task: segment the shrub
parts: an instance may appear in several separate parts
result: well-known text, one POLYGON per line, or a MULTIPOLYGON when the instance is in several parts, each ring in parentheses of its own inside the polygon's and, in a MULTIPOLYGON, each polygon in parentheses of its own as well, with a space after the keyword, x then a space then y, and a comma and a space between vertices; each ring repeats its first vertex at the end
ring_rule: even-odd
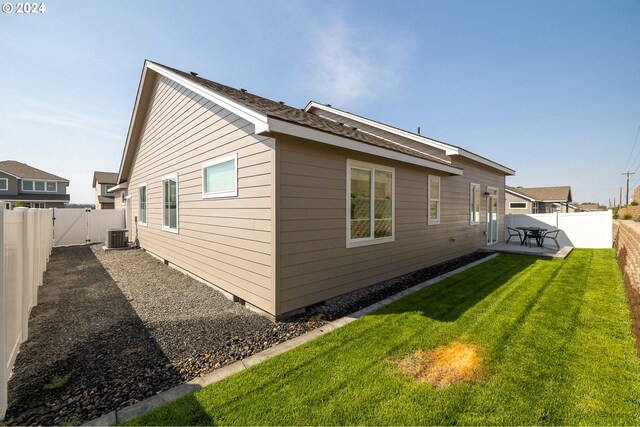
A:
POLYGON ((632 215, 630 214, 625 214, 622 219, 625 220, 630 220, 632 219, 632 215))
POLYGON ((637 206, 640 204, 636 201, 634 200, 629 204, 632 206, 637 206))

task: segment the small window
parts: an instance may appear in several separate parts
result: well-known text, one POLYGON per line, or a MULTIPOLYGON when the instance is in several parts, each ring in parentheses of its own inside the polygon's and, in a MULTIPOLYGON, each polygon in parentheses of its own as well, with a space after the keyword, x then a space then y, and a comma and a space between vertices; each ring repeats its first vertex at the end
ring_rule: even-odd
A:
POLYGON ((525 202, 510 202, 509 204, 509 208, 512 209, 526 209, 527 207, 527 203, 525 202))
POLYGON ((120 194, 121 194, 121 202, 123 205, 126 201, 126 191, 122 190, 120 194))
POLYGON ((0 191, 7 191, 8 189, 8 179, 6 178, 0 178, 0 191))
POLYGON ((203 164, 202 166, 203 194, 203 198, 233 197, 237 196, 237 152, 235 154, 224 156, 203 164))
POLYGON ((22 181, 22 190, 25 191, 33 191, 34 187, 34 182, 32 181, 22 181))
POLYGON ((46 191, 49 192, 57 192, 57 182, 46 182, 46 191))
POLYGON ((140 225, 147 226, 147 187, 146 183, 139 185, 138 190, 139 217, 138 220, 140 225))
POLYGON ((480 185, 475 183, 470 183, 470 224, 480 224, 480 185))
POLYGON ((173 174, 162 178, 163 211, 163 230, 174 232, 178 232, 178 181, 177 174, 173 174))
POLYGON ((394 225, 393 221, 394 213, 394 169, 386 167, 348 160, 347 167, 347 182, 348 212, 347 247, 359 246, 371 244, 389 242, 394 240, 394 225))
POLYGON ((428 194, 429 192, 428 223, 429 225, 440 224, 440 177, 429 175, 428 194))

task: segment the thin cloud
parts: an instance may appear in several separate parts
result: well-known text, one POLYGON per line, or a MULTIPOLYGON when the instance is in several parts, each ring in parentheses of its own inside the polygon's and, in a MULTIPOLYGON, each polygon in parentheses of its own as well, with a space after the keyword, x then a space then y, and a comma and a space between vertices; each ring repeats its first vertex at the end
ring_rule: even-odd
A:
POLYGON ((63 128, 78 132, 86 133, 106 139, 113 140, 122 140, 124 136, 112 130, 119 125, 115 119, 105 118, 104 113, 97 111, 92 112, 89 108, 78 106, 73 110, 67 107, 56 106, 37 100, 23 98, 11 103, 11 109, 2 108, 0 116, 0 128, 11 129, 19 129, 25 126, 29 127, 35 125, 39 125, 54 128, 63 128), (89 113, 81 113, 77 111, 89 111, 89 113))
POLYGON ((329 24, 312 30, 311 39, 311 54, 309 64, 310 71, 308 83, 311 93, 322 100, 342 105, 347 105, 374 98, 383 97, 401 85, 410 65, 410 59, 419 44, 413 35, 401 32, 391 33, 387 30, 383 35, 373 29, 355 29, 339 19, 329 24))

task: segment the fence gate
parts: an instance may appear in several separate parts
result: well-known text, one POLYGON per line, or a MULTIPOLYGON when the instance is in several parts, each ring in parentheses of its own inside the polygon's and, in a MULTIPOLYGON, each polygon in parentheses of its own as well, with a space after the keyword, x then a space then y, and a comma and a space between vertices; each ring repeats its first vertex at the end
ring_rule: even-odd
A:
POLYGON ((54 209, 54 246, 60 246, 75 245, 91 243, 104 242, 107 228, 125 228, 125 215, 123 209, 105 210, 77 209, 54 209))

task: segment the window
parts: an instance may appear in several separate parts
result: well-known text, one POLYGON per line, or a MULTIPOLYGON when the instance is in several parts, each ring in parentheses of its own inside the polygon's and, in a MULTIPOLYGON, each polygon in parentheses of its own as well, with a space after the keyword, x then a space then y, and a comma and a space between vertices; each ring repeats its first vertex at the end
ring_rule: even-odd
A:
POLYGON ((394 169, 386 167, 348 160, 347 165, 348 223, 347 228, 347 247, 351 247, 394 241, 394 169))
POLYGON ((147 224, 147 187, 146 183, 139 185, 138 190, 138 202, 139 213, 138 224, 146 226, 147 224))
POLYGON ((126 203, 126 192, 124 189, 123 192, 122 190, 120 194, 121 196, 121 202, 122 204, 126 203))
POLYGON ((470 183, 470 224, 480 224, 480 185, 475 183, 470 183))
POLYGON ((440 224, 440 177, 430 175, 429 178, 428 190, 429 196, 428 219, 428 225, 440 224))
POLYGON ((177 174, 173 174, 162 178, 163 211, 163 230, 174 232, 178 232, 178 181, 177 174))
POLYGON ((533 202, 532 212, 533 214, 537 214, 539 210, 539 206, 538 202, 533 202))
POLYGON ((509 208, 512 209, 526 209, 527 207, 527 202, 510 202, 509 204, 509 208))
POLYGON ((0 178, 0 191, 7 191, 8 189, 8 179, 6 178, 0 178))
POLYGON ((203 198, 232 197, 237 196, 237 153, 231 155, 223 156, 202 165, 203 193, 203 198))
POLYGON ((51 192, 57 192, 57 181, 47 181, 49 182, 42 181, 26 180, 22 180, 22 190, 25 191, 51 192))

